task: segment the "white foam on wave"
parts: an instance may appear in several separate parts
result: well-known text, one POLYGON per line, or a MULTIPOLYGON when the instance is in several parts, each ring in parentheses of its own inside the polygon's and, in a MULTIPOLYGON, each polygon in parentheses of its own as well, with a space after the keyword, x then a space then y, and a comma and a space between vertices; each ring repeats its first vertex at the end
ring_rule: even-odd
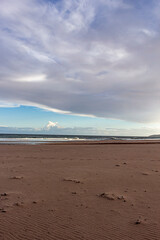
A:
POLYGON ((0 143, 9 143, 20 144, 24 143, 28 144, 32 143, 30 144, 36 143, 34 144, 38 143, 51 142, 56 142, 71 141, 83 141, 88 139, 81 139, 77 137, 73 138, 66 138, 62 137, 64 138, 0 138, 0 143))

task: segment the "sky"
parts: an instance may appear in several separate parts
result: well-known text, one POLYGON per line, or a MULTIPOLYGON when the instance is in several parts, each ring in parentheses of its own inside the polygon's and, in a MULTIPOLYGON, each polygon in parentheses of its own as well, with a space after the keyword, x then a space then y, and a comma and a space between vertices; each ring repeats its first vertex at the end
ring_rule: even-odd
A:
POLYGON ((0 132, 13 133, 32 133, 110 135, 147 135, 160 133, 160 69, 159 65, 160 59, 160 1, 154 0, 39 0, 1 0, 0 15, 0 132))

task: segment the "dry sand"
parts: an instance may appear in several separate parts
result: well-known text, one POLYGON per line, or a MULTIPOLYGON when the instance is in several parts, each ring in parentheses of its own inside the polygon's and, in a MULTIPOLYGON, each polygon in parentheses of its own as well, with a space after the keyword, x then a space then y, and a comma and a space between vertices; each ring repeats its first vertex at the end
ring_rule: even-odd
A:
POLYGON ((0 145, 0 239, 9 240, 55 240, 72 240, 77 239, 92 240, 127 240, 131 239, 140 240, 160 240, 160 143, 150 144, 135 143, 130 144, 123 142, 115 144, 91 144, 77 143, 53 144, 29 145, 0 145))

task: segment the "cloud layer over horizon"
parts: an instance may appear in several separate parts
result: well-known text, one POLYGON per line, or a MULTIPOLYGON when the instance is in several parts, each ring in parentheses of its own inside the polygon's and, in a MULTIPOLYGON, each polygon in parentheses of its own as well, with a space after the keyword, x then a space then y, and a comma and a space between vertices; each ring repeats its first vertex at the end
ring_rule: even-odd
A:
POLYGON ((59 135, 89 135, 110 136, 147 136, 157 134, 160 132, 160 128, 154 129, 156 128, 151 127, 131 128, 105 128, 87 127, 66 127, 62 126, 57 122, 48 121, 48 123, 44 126, 40 128, 26 127, 17 127, 1 126, 0 124, 0 134, 34 134, 59 135))
POLYGON ((92 115, 100 117, 119 119, 140 122, 153 122, 159 121, 160 115, 159 104, 160 106, 160 69, 159 65, 160 59, 160 29, 159 25, 160 15, 160 3, 155 0, 144 0, 140 1, 122 0, 67 0, 22 0, 1 0, 0 19, 0 102, 4 102, 6 106, 8 102, 15 104, 26 104, 51 109, 58 109, 70 114, 92 115))

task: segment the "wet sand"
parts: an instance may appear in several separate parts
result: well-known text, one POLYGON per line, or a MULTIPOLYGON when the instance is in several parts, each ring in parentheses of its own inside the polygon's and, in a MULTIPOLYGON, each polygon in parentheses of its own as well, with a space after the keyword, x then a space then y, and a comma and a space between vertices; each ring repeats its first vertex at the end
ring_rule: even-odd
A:
POLYGON ((77 240, 81 239, 88 240, 120 240, 129 240, 133 239, 137 240, 160 240, 160 142, 131 142, 119 141, 121 142, 83 143, 66 143, 31 145, 0 145, 0 240, 55 240, 77 240))

